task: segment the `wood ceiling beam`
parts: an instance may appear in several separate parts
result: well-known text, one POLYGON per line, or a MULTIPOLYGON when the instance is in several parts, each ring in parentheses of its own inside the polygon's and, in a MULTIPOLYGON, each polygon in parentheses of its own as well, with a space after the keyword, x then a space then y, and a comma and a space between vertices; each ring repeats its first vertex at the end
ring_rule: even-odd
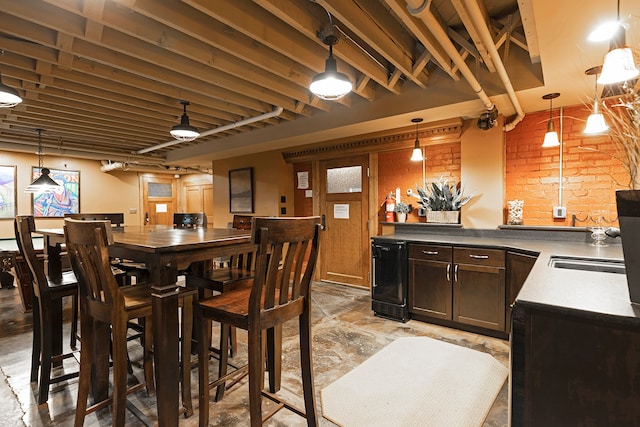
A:
MULTIPOLYGON (((450 0, 459 17, 464 25, 472 40, 475 47, 487 69, 492 73, 495 73, 496 69, 488 49, 483 42, 479 32, 481 30, 476 27, 476 23, 472 20, 463 0, 450 0)), ((488 13, 482 1, 475 0, 483 14, 483 24, 487 29, 491 30, 488 13)))

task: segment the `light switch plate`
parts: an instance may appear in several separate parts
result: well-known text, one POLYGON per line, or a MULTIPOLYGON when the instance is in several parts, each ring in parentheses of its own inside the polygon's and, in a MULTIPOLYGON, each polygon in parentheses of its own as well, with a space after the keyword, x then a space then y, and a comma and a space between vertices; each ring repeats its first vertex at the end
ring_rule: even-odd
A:
POLYGON ((553 208, 553 217, 559 219, 567 218, 566 217, 566 207, 562 206, 558 206, 553 208))

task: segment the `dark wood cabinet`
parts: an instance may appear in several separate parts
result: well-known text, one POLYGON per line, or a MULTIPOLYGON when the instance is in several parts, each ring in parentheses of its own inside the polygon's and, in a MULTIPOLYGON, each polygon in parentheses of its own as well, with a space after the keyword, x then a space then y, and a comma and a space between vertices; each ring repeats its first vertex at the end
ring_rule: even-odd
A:
POLYGON ((452 319, 452 259, 453 252, 452 247, 431 245, 411 244, 409 248, 409 257, 408 261, 409 271, 409 309, 410 313, 448 320, 452 319))
POLYGON ((503 331, 505 326, 505 252, 501 250, 480 248, 464 248, 454 247, 453 302, 453 320, 457 322, 499 331, 503 331))
POLYGON ((513 312, 513 329, 511 335, 511 373, 510 377, 512 394, 511 426, 640 426, 640 328, 637 319, 605 315, 550 306, 516 303, 513 312))
POLYGON ((506 254, 506 305, 506 325, 505 329, 508 334, 511 329, 511 318, 512 308, 516 298, 537 259, 538 255, 533 253, 520 253, 509 251, 506 254))
POLYGON ((503 250, 480 248, 457 247, 440 245, 409 244, 409 310, 413 317, 428 320, 439 320, 451 322, 443 324, 454 326, 462 324, 487 330, 504 331, 505 323, 505 255, 503 250))

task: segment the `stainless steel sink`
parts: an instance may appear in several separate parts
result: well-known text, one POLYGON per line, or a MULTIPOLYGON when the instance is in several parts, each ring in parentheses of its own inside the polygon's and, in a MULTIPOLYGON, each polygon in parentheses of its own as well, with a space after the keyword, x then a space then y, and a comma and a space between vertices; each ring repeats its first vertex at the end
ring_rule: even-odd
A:
POLYGON ((602 272, 625 274, 624 261, 583 258, 561 257, 551 256, 549 264, 550 266, 556 268, 579 270, 587 271, 602 272))

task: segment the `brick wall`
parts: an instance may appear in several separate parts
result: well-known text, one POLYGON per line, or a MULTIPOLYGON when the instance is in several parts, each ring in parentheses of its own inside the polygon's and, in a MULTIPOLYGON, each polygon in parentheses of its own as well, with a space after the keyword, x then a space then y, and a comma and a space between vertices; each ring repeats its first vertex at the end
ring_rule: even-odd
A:
MULTIPOLYGON (((402 195, 401 200, 410 204, 415 208, 420 206, 415 199, 406 195, 406 190, 410 188, 415 192, 416 184, 423 186, 422 177, 422 162, 410 162, 411 150, 398 150, 400 151, 380 152, 378 159, 378 202, 379 222, 385 222, 384 208, 383 204, 387 195, 392 191, 395 196, 395 191, 398 186, 402 195)), ((442 177, 457 183, 460 179, 460 142, 426 146, 425 175, 426 180, 430 183, 442 177)), ((416 208, 407 217, 407 222, 420 222, 416 208)))
MULTIPOLYGON (((617 215, 615 200, 615 190, 628 187, 629 176, 622 164, 614 158, 616 151, 614 145, 607 136, 587 136, 582 133, 587 118, 590 113, 589 107, 581 106, 564 107, 563 130, 563 191, 562 204, 567 210, 567 219, 553 219, 552 208, 558 204, 559 160, 559 148, 541 148, 549 115, 548 111, 527 114, 524 120, 513 130, 506 134, 506 166, 505 213, 506 201, 517 199, 524 200, 523 225, 572 225, 572 215, 576 215, 577 219, 576 225, 583 226, 587 224, 584 220, 597 209, 605 210, 609 218, 615 219, 617 215)), ((560 132, 559 109, 554 109, 553 115, 556 131, 560 132)))

